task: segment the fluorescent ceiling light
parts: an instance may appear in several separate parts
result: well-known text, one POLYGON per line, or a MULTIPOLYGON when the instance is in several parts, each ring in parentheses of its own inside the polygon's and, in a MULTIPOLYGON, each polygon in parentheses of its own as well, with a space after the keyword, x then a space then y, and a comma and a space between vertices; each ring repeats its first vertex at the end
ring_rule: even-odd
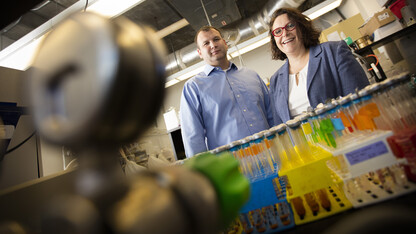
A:
POLYGON ((180 81, 176 79, 171 79, 173 80, 169 80, 169 81, 165 83, 165 88, 167 88, 176 84, 177 83, 181 82, 180 81))
MULTIPOLYGON (((83 11, 85 7, 85 1, 78 1, 57 15, 15 42, 0 52, 0 66, 21 70, 26 70, 30 65, 37 48, 45 34, 49 32, 54 26, 70 15, 74 13, 83 11)), ((116 17, 144 1, 145 0, 90 0, 88 9, 86 10, 109 17, 116 17)))
POLYGON ((139 4, 143 2, 145 0, 99 0, 87 7, 87 11, 90 11, 110 18, 118 16, 134 7, 139 4))
POLYGON ((204 66, 200 66, 202 67, 199 67, 188 72, 182 75, 181 75, 175 79, 182 81, 187 79, 203 71, 204 70, 204 66))
POLYGON ((189 67, 185 69, 173 74, 166 78, 167 81, 165 85, 165 88, 169 87, 175 84, 190 78, 199 73, 203 71, 205 66, 205 62, 203 61, 200 62, 189 67))
POLYGON ((24 46, 20 48, 17 52, 9 54, 6 59, 2 60, 0 60, 0 66, 5 67, 6 67, 18 70, 25 70, 29 67, 33 60, 36 51, 38 47, 45 37, 46 36, 41 36, 41 37, 33 40, 24 46))
POLYGON ((269 35, 268 37, 268 32, 266 32, 252 39, 247 41, 246 43, 243 43, 240 45, 237 46, 242 48, 240 49, 235 48, 235 51, 231 49, 229 55, 233 58, 237 57, 240 55, 244 54, 253 50, 268 43, 270 40, 269 35))
POLYGON ((306 15, 312 20, 334 9, 338 7, 339 7, 342 2, 342 0, 327 0, 311 8, 304 12, 302 13, 305 15, 306 15))

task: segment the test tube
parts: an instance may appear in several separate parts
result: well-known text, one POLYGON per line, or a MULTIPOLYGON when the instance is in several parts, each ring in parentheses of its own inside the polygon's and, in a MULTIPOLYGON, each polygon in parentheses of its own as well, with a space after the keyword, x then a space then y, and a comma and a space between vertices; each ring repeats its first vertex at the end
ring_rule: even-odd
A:
POLYGON ((308 145, 311 146, 315 145, 316 142, 315 141, 313 138, 313 130, 311 125, 309 122, 310 112, 307 113, 303 114, 302 114, 296 117, 295 118, 295 119, 300 121, 300 125, 304 135, 306 138, 308 145))
POLYGON ((394 105, 396 105, 399 112, 402 118, 401 120, 405 125, 405 127, 408 127, 416 125, 416 117, 414 107, 416 102, 414 96, 409 91, 408 87, 404 86, 403 83, 408 80, 409 76, 404 76, 400 77, 396 77, 382 82, 384 83, 388 83, 389 87, 386 88, 386 92, 389 96, 394 105))
POLYGON ((282 125, 275 126, 270 129, 270 133, 274 135, 274 137, 272 138, 268 138, 272 140, 271 149, 272 152, 276 152, 278 153, 273 153, 275 158, 278 163, 278 170, 281 171, 285 171, 291 168, 291 163, 290 163, 286 152, 281 141, 279 139, 278 135, 284 131, 285 131, 286 126, 284 124, 280 124, 282 125))
POLYGON ((241 142, 239 141, 235 141, 228 144, 229 150, 238 161, 240 165, 240 169, 243 174, 249 179, 253 177, 253 173, 247 162, 246 158, 244 157, 244 153, 241 146, 241 142))
POLYGON ((339 135, 335 135, 333 134, 334 128, 331 119, 328 115, 328 110, 332 110, 336 107, 332 104, 327 104, 322 108, 318 110, 317 111, 318 116, 319 128, 327 146, 334 148, 336 148, 337 144, 335 138, 339 135))
POLYGON ((251 145, 252 152, 254 157, 258 160, 258 164, 260 167, 265 177, 271 174, 274 170, 272 160, 269 153, 266 149, 266 147, 264 141, 264 132, 260 132, 251 136, 250 147, 251 145))
POLYGON ((244 213, 239 215, 240 222, 242 223, 243 229, 245 233, 252 233, 254 231, 254 227, 250 217, 250 213, 244 213))
POLYGON ((358 94, 359 93, 354 93, 350 95, 351 104, 348 108, 348 112, 352 118, 355 125, 357 129, 361 131, 365 131, 366 129, 364 123, 365 123, 365 119, 363 120, 359 114, 359 107, 361 100, 358 94))
POLYGON ((393 130, 393 126, 391 125, 391 121, 389 121, 388 116, 383 114, 382 113, 381 109, 374 100, 373 93, 376 92, 378 86, 376 85, 360 90, 358 93, 361 98, 361 102, 362 104, 359 110, 360 115, 364 115, 368 117, 368 123, 366 123, 368 127, 366 128, 373 130, 373 129, 388 130, 393 130))
POLYGON ((271 229, 276 229, 278 226, 278 216, 276 207, 273 205, 268 205, 270 206, 263 207, 262 210, 265 220, 265 221, 271 229))
POLYGON ((304 197, 307 204, 311 210, 314 216, 316 216, 320 209, 319 204, 316 199, 314 192, 312 192, 304 194, 304 197))
POLYGON ((249 136, 240 140, 241 142, 241 147, 246 161, 248 166, 252 172, 253 176, 253 178, 251 179, 255 180, 260 177, 263 176, 262 173, 261 168, 257 159, 254 155, 250 146, 251 137, 249 136))
POLYGON ((353 94, 349 94, 337 100, 338 104, 341 107, 337 110, 337 114, 340 119, 345 127, 345 133, 357 133, 357 130, 353 122, 352 116, 348 113, 348 108, 351 106, 352 102, 350 98, 350 96, 353 94))
POLYGON ((341 107, 335 99, 331 101, 331 103, 327 105, 327 116, 328 114, 334 128, 334 135, 336 135, 339 141, 342 141, 345 131, 345 127, 340 116, 338 115, 338 111, 341 107))
POLYGON ((336 148, 338 144, 342 144, 345 140, 344 139, 344 133, 345 127, 341 119, 338 115, 337 113, 340 108, 340 106, 336 100, 332 100, 331 102, 326 104, 325 106, 326 112, 323 114, 319 116, 321 123, 321 129, 323 126, 322 132, 323 130, 324 134, 332 145, 332 147, 336 148))
POLYGON ((309 117, 309 122, 311 125, 313 131, 312 134, 312 138, 315 143, 315 144, 320 143, 324 141, 322 133, 320 130, 318 118, 318 115, 316 114, 318 110, 323 109, 321 108, 316 108, 315 110, 311 110, 309 111, 310 119, 309 117))
POLYGON ((276 134, 276 129, 272 128, 268 130, 264 133, 265 140, 264 138, 264 140, 267 148, 272 159, 275 170, 276 173, 281 167, 282 167, 280 158, 277 147, 275 147, 275 139, 277 139, 276 134))
POLYGON ((331 203, 329 199, 328 194, 326 191, 326 189, 320 189, 315 192, 317 194, 318 198, 319 201, 322 207, 323 208, 327 211, 329 212, 331 209, 331 203))
POLYGON ((306 210, 303 204, 303 199, 300 197, 294 197, 296 198, 292 198, 290 201, 293 205, 296 213, 299 217, 302 221, 303 220, 306 214, 306 210))
POLYGON ((308 143, 301 127, 300 126, 301 122, 297 119, 293 119, 286 122, 286 124, 290 130, 290 134, 292 137, 293 143, 295 150, 299 155, 302 158, 303 162, 309 162, 314 161, 314 159, 312 155, 312 151, 308 143))
POLYGON ((392 125, 394 130, 395 131, 406 128, 407 124, 403 115, 404 109, 403 111, 403 107, 400 102, 397 102, 397 100, 394 96, 394 93, 390 91, 394 88, 394 87, 398 80, 392 79, 387 79, 380 83, 381 89, 381 90, 378 94, 376 100, 378 102, 382 102, 386 109, 391 115, 393 119, 392 125))
POLYGON ((408 126, 412 126, 416 125, 416 112, 414 107, 416 106, 416 96, 414 84, 410 83, 411 78, 409 74, 400 75, 402 76, 398 76, 394 78, 394 79, 398 80, 398 84, 394 89, 395 93, 397 93, 399 98, 402 103, 404 107, 405 113, 404 113, 408 126))
POLYGON ((285 124, 281 124, 277 126, 277 128, 278 138, 281 143, 284 150, 286 154, 286 156, 288 160, 288 166, 290 163, 290 167, 295 167, 303 165, 304 163, 303 161, 296 151, 291 141, 289 134, 287 130, 287 125, 285 124))

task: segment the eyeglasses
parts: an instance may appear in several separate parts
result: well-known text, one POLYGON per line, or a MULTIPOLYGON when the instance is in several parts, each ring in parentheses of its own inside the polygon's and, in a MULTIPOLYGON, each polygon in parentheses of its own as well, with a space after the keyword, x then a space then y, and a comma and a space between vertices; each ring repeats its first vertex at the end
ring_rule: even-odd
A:
POLYGON ((286 31, 291 31, 295 29, 295 23, 290 22, 288 23, 283 27, 280 27, 276 28, 272 31, 272 35, 276 37, 280 37, 283 33, 283 29, 288 30, 286 31))

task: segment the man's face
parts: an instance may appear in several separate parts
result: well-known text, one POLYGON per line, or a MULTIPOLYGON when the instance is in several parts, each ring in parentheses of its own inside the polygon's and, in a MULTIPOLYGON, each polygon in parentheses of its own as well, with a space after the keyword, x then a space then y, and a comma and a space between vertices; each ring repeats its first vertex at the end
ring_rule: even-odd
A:
POLYGON ((204 31, 199 32, 197 39, 198 48, 197 51, 200 57, 207 63, 212 66, 220 66, 227 63, 227 51, 228 47, 225 41, 221 36, 219 32, 213 29, 206 32, 204 31))

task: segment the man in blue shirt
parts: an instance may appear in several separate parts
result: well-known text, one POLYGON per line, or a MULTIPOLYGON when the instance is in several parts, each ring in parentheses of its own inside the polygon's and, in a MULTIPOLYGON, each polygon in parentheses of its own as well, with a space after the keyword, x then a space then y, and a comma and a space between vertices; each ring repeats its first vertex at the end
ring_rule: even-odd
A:
POLYGON ((226 58, 228 47, 219 30, 210 26, 204 26, 197 33, 195 39, 198 54, 207 64, 205 70, 186 82, 183 89, 180 106, 180 114, 182 134, 186 156, 191 157, 196 154, 219 147, 269 128, 273 126, 273 114, 268 90, 266 85, 256 72, 245 68, 240 69, 226 58))

